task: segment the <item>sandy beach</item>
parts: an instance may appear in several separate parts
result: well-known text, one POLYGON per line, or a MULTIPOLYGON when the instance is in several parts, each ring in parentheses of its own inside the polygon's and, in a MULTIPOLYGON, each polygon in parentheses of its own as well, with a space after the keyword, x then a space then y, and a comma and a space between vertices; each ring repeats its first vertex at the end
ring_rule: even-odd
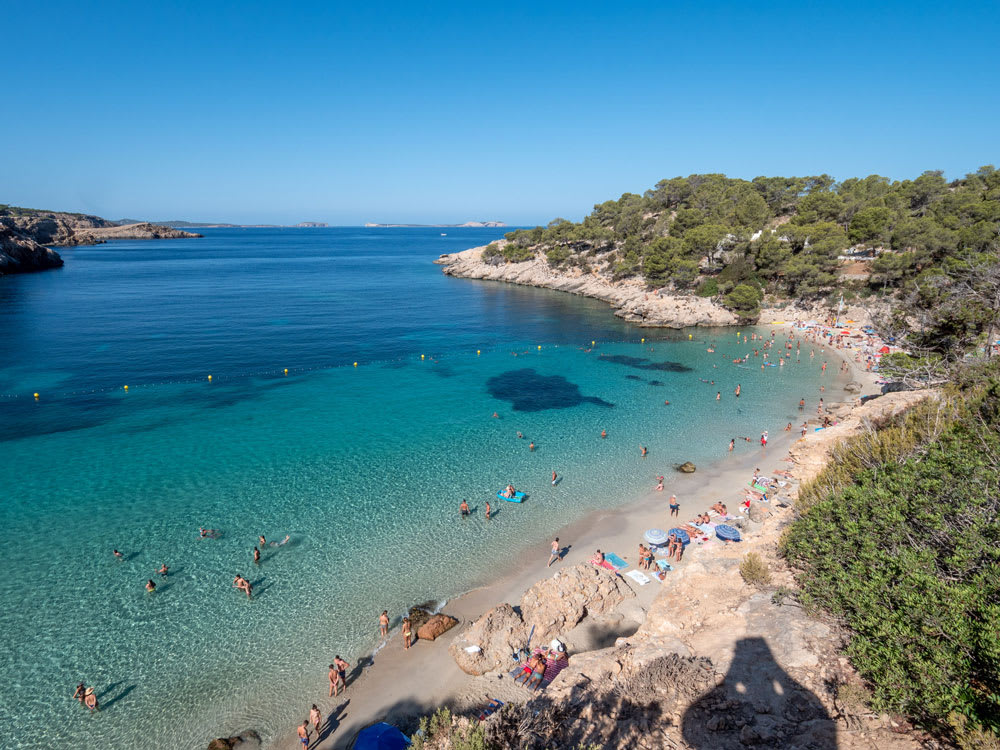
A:
MULTIPOLYGON (((563 568, 588 561, 596 549, 621 555, 634 570, 643 533, 650 528, 665 529, 686 522, 721 499, 733 516, 755 468, 767 477, 789 468, 789 450, 799 439, 802 419, 815 424, 818 399, 823 395, 828 411, 845 415, 859 403, 858 396, 877 392, 876 377, 854 361, 855 350, 817 349, 816 366, 827 359, 829 387, 824 393, 806 394, 806 406, 791 431, 772 434, 765 450, 756 442, 739 441, 734 452, 690 475, 669 471, 662 493, 652 487, 646 495, 608 509, 594 512, 558 530, 561 545, 570 547, 563 559, 548 569, 549 544, 538 544, 516 552, 516 559, 499 561, 495 578, 449 602, 441 610, 459 620, 459 625, 435 642, 417 642, 406 652, 396 627, 387 643, 374 654, 357 660, 348 676, 348 688, 336 700, 319 694, 316 701, 324 717, 331 717, 313 748, 331 749, 349 748, 358 731, 376 721, 386 721, 409 729, 415 719, 445 704, 457 712, 477 712, 491 697, 507 701, 528 700, 530 692, 493 673, 474 678, 459 669, 448 650, 448 644, 470 623, 499 602, 516 603, 527 589, 563 568), (672 493, 680 504, 680 517, 670 520, 667 504, 672 493), (842 386, 851 380, 862 382, 864 390, 856 395, 845 392, 842 386), (841 373, 837 368, 841 359, 847 361, 851 369, 841 373)), ((670 575, 663 585, 655 580, 640 586, 629 578, 622 579, 636 594, 597 625, 588 618, 563 637, 572 662, 574 654, 605 648, 637 631, 658 594, 670 588, 670 575)), ((706 543, 691 542, 677 571, 694 561, 703 561, 723 547, 717 539, 706 543)), ((282 750, 301 746, 291 732, 272 746, 282 750)), ((791 325, 774 325, 779 334, 790 331, 791 325)), ((651 478, 658 464, 650 457, 651 478)), ((723 451, 728 439, 720 435, 723 451)), ((303 719, 310 707, 303 705, 303 719)))

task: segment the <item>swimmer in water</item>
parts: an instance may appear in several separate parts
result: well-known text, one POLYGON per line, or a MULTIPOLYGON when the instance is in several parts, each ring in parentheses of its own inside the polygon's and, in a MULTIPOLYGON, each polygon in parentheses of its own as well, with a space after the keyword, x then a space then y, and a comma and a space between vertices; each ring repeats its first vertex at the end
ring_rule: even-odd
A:
POLYGON ((740 397, 741 393, 741 386, 742 385, 738 384, 734 392, 736 397, 740 397))
POLYGON ((460 516, 463 517, 470 515, 470 509, 466 501, 463 499, 460 505, 460 516))
POLYGON ((253 549, 253 560, 255 564, 259 564, 261 556, 259 549, 255 546, 253 549))
POLYGON ((529 450, 530 452, 534 452, 535 448, 535 445, 533 441, 529 443, 529 450))
POLYGON ((735 438, 734 438, 730 441, 728 449, 730 453, 733 451, 735 446, 735 438))
POLYGON ((640 446, 641 448, 641 456, 646 458, 648 451, 646 446, 640 446))
POLYGON ((260 546, 263 547, 267 546, 267 544, 266 539, 264 535, 259 535, 258 540, 260 546))
POLYGON ((498 413, 493 411, 492 418, 498 419, 499 417, 498 413))
POLYGON ((280 542, 270 542, 270 546, 274 547, 278 547, 283 546, 288 543, 290 539, 290 535, 286 535, 286 537, 280 542))
POLYGON ((603 430, 603 428, 600 435, 602 439, 607 437, 607 435, 606 430, 603 430))
POLYGON ((721 401, 721 392, 717 392, 716 400, 719 401, 721 401))
POLYGON ((491 516, 491 507, 489 502, 487 501, 485 504, 485 516, 486 520, 490 520, 491 516))
POLYGON ((799 402, 799 409, 801 410, 803 409, 805 405, 805 401, 804 398, 801 398, 799 402))
POLYGON ((149 579, 145 587, 147 591, 151 593, 155 591, 156 586, 152 579, 149 579))
POLYGON ((664 477, 659 475, 658 479, 658 483, 655 489, 657 491, 663 491, 664 487, 664 477))
POLYGON ((665 400, 664 403, 664 405, 668 405, 670 404, 669 400, 665 400))
POLYGON ((168 574, 168 566, 165 564, 161 564, 161 566, 156 572, 165 578, 168 574))
POLYGON ((517 438, 522 439, 524 437, 522 432, 521 431, 517 431, 517 438))
POLYGON ((557 474, 555 470, 553 470, 552 473, 552 478, 551 482, 553 486, 557 483, 557 474))
POLYGON ((123 555, 119 550, 115 549, 114 548, 113 553, 114 557, 119 560, 124 560, 123 555))

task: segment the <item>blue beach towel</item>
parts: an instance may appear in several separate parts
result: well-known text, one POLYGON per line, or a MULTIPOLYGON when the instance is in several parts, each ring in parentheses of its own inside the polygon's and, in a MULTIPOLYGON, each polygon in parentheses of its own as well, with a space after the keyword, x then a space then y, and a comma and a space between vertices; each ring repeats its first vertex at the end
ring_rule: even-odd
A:
POLYGON ((620 570, 630 566, 627 562, 614 553, 605 553, 605 560, 613 565, 616 569, 620 570))

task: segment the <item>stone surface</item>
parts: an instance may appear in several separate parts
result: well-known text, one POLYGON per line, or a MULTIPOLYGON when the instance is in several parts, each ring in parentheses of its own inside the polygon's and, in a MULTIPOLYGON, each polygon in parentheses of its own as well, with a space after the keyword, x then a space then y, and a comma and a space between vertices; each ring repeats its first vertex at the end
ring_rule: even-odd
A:
POLYGON ((212 740, 208 746, 208 750, 259 750, 262 746, 262 740, 259 734, 252 730, 247 730, 238 735, 225 738, 217 738, 212 740))
POLYGON ((420 640, 426 640, 433 641, 458 624, 458 620, 453 617, 440 613, 429 618, 427 622, 420 626, 417 631, 417 635, 420 640))
POLYGON ((677 466, 677 470, 684 473, 694 473, 696 470, 696 466, 692 462, 688 461, 684 463, 677 466))
POLYGON ((472 675, 481 675, 512 663, 511 655, 519 649, 527 645, 528 637, 528 630, 521 617, 510 604, 504 603, 488 611, 457 636, 449 647, 449 651, 461 670, 472 675), (475 647, 479 649, 471 652, 467 650, 475 647))
POLYGON ((599 615, 609 613, 626 599, 634 598, 635 594, 623 578, 612 572, 588 563, 581 563, 561 570, 551 577, 538 582, 525 593, 520 602, 521 615, 526 626, 535 628, 533 642, 545 643, 574 627, 588 614, 599 615))
POLYGON ((63 266, 63 260, 57 252, 44 246, 13 228, 12 224, 0 217, 0 275, 36 271, 63 266))

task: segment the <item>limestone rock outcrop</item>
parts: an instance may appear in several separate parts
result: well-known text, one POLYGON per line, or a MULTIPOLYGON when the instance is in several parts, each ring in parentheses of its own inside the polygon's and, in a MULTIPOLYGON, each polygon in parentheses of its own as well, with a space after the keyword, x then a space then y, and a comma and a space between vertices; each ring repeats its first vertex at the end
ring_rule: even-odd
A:
POLYGON ((442 613, 439 613, 432 616, 422 625, 417 630, 417 637, 421 640, 433 641, 458 624, 458 619, 442 613))
POLYGON ((510 604, 504 603, 488 611, 473 623, 453 641, 448 649, 461 670, 472 675, 481 675, 511 663, 511 655, 521 648, 527 646, 528 629, 521 617, 510 604))
POLYGON ((482 257, 485 247, 477 247, 457 253, 442 255, 435 263, 442 265, 444 274, 458 277, 501 281, 531 286, 548 288, 594 298, 610 303, 615 308, 615 315, 642 326, 681 328, 691 326, 725 326, 738 324, 739 317, 707 298, 671 293, 664 290, 649 291, 644 282, 637 279, 615 281, 594 271, 586 272, 579 268, 553 269, 543 257, 515 263, 500 262, 496 263, 482 257))
POLYGON ((57 252, 41 244, 17 231, 0 217, 0 275, 36 271, 63 266, 63 260, 57 252))
POLYGON ((689 461, 677 466, 677 470, 683 473, 694 473, 696 470, 696 466, 691 462, 689 461))

